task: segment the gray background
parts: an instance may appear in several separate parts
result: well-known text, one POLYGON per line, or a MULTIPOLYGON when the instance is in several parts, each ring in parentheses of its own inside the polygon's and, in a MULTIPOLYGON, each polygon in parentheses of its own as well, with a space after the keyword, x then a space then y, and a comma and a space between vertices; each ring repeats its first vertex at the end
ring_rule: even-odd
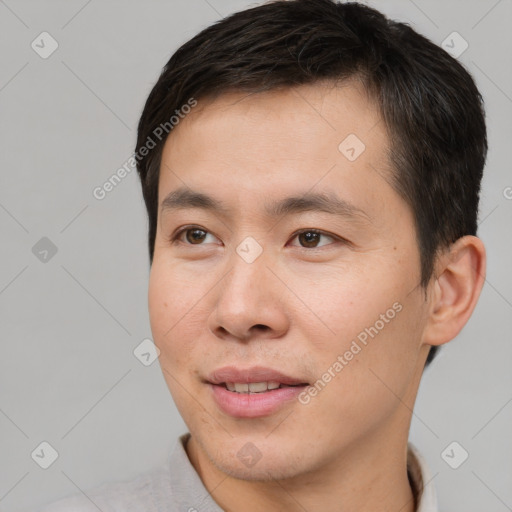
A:
MULTIPOLYGON (((142 340, 151 336, 147 310, 148 259, 146 247, 147 220, 135 170, 101 201, 93 198, 92 189, 103 184, 133 154, 136 126, 144 101, 171 53, 201 28, 234 11, 255 3, 242 0, 112 1, 0 0, 0 135, 1 147, 0 228, 3 242, 0 270, 0 321, 2 336, 0 371, 0 510, 10 511, 33 507, 111 480, 130 478, 164 461, 177 436, 187 430, 175 408, 157 362, 145 367, 132 353, 142 340), (30 456, 43 440, 49 442, 59 453, 58 459, 45 471, 30 456), (30 46, 43 30, 49 32, 60 46, 51 56, 43 60, 30 46), (32 248, 45 236, 58 248, 56 254, 36 257, 32 248)), ((391 16, 409 23, 439 44, 455 30, 470 44, 459 59, 470 69, 484 95, 487 107, 490 149, 483 186, 479 233, 488 250, 488 278, 475 313, 458 338, 444 347, 423 379, 412 423, 411 440, 422 451, 431 469, 442 512, 512 511, 512 385, 511 358, 512 304, 511 239, 512 199, 510 157, 512 106, 511 34, 512 4, 511 0, 461 1, 394 0, 369 2, 391 16), (470 454, 458 470, 449 467, 440 454, 454 440, 470 454)))

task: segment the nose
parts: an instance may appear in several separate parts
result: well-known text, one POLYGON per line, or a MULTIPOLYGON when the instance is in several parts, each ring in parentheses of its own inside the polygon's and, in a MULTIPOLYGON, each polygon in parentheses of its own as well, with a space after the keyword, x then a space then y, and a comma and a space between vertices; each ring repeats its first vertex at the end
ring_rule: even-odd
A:
POLYGON ((286 288, 276 276, 276 270, 270 259, 266 257, 265 251, 255 260, 248 264, 235 250, 230 262, 230 269, 216 288, 216 295, 212 298, 215 305, 208 320, 208 326, 211 332, 219 338, 242 341, 246 342, 254 338, 260 339, 281 337, 287 330, 289 325, 289 320, 283 299, 286 295, 286 288))

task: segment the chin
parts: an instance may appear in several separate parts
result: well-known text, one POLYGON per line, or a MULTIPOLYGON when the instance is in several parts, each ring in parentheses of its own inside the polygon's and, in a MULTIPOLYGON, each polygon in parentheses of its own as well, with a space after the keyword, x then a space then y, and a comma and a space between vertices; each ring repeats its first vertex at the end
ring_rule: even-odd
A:
POLYGON ((247 481, 262 482, 292 478, 303 472, 307 471, 307 468, 301 469, 305 464, 303 452, 288 449, 281 443, 274 445, 268 440, 265 444, 264 440, 253 442, 242 439, 236 440, 232 439, 223 446, 207 454, 213 464, 222 472, 234 478, 247 481))
POLYGON ((288 479, 298 475, 299 471, 294 465, 291 465, 289 460, 269 460, 264 463, 263 458, 251 467, 247 467, 236 459, 224 460, 214 462, 218 469, 234 478, 247 481, 260 482, 264 482, 288 479))

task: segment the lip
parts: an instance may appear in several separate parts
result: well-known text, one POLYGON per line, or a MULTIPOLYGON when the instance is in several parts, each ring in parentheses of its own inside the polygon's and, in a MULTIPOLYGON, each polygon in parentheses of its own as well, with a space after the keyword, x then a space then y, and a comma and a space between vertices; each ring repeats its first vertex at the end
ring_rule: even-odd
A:
POLYGON ((286 405, 296 401, 298 395, 309 385, 303 385, 292 387, 279 388, 260 393, 238 393, 227 390, 223 385, 208 383, 212 396, 213 400, 216 404, 225 414, 239 418, 253 418, 271 415, 286 405))
POLYGON ((292 377, 277 370, 260 366, 255 366, 245 369, 232 366, 226 366, 213 371, 209 375, 206 383, 210 389, 213 400, 221 411, 231 416, 241 418, 253 418, 271 415, 281 408, 296 401, 297 396, 309 385, 305 379, 292 377), (251 383, 265 381, 273 381, 295 387, 279 388, 260 393, 239 393, 230 391, 223 385, 227 382, 234 383, 251 383))
POLYGON ((307 384, 307 380, 303 378, 295 378, 287 375, 277 370, 261 366, 253 366, 245 369, 233 366, 226 366, 215 370, 209 374, 206 380, 211 384, 222 384, 227 382, 240 383, 249 383, 269 381, 273 381, 288 385, 307 384))

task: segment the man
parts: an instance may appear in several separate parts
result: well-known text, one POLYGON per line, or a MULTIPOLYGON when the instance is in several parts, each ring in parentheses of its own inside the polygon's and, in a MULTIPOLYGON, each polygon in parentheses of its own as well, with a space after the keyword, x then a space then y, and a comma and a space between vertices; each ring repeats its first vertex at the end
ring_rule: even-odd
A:
POLYGON ((140 120, 135 156, 149 217, 149 309, 152 331, 166 382, 189 431, 180 438, 166 465, 133 481, 106 485, 80 498, 72 498, 45 510, 316 511, 436 511, 437 503, 427 466, 408 438, 413 407, 424 367, 431 362, 438 347, 454 338, 471 317, 485 279, 485 249, 476 232, 479 191, 487 147, 482 100, 470 75, 455 59, 404 24, 393 22, 365 5, 324 0, 279 0, 234 14, 203 30, 174 53, 150 94, 140 120))

